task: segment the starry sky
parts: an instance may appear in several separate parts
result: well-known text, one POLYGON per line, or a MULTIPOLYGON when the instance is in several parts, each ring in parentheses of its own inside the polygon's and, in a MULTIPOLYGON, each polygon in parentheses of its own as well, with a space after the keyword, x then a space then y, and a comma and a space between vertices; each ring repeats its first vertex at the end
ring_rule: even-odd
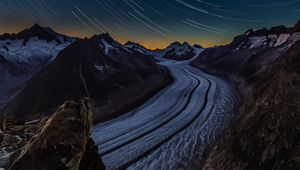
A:
POLYGON ((95 34, 99 34, 107 32, 115 39, 121 43, 125 43, 129 40, 137 42, 151 49, 159 48, 163 48, 175 41, 183 42, 187 42, 191 44, 199 44, 205 47, 229 43, 236 35, 243 33, 250 28, 256 29, 280 25, 293 26, 300 18, 300 0, 0 0, 0 33, 6 33, 18 32, 26 28, 30 27, 37 22, 42 26, 50 27, 56 31, 67 35, 79 37, 89 37, 95 34))

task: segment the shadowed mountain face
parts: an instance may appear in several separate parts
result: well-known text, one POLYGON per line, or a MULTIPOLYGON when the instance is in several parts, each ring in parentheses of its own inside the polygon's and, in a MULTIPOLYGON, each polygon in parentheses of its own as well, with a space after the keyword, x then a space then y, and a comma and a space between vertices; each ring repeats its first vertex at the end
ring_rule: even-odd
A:
POLYGON ((9 117, 13 117, 19 119, 30 119, 46 115, 52 112, 56 109, 59 104, 71 99, 79 99, 83 97, 88 96, 92 99, 94 111, 95 121, 100 121, 107 120, 120 114, 135 106, 145 98, 164 86, 169 82, 170 78, 167 72, 155 63, 154 59, 136 52, 127 50, 108 36, 104 35, 96 36, 90 39, 79 40, 66 48, 57 56, 55 60, 42 70, 37 75, 27 82, 24 90, 9 103, 2 111, 9 117))
POLYGON ((55 58, 60 51, 73 42, 77 40, 74 38, 68 37, 55 32, 49 28, 41 27, 38 25, 34 25, 34 26, 21 32, 17 34, 4 34, 0 36, 0 108, 8 102, 13 97, 24 87, 24 83, 37 73, 51 61, 55 58))
POLYGON ((300 57, 300 42, 299 23, 292 28, 276 27, 269 30, 264 29, 257 31, 248 31, 243 35, 236 38, 230 45, 212 48, 205 51, 199 57, 193 64, 211 73, 224 75, 238 83, 240 89, 243 94, 244 100, 240 110, 240 118, 215 146, 206 163, 204 169, 299 169, 300 139, 299 123, 300 119, 299 105, 300 57))
POLYGON ((299 104, 300 88, 300 64, 300 42, 297 42, 271 66, 266 71, 255 77, 256 81, 250 85, 253 87, 253 98, 246 101, 241 108, 241 118, 225 136, 221 139, 213 150, 204 169, 300 169, 300 164, 299 160, 300 152, 300 128, 299 124, 300 120, 299 104))

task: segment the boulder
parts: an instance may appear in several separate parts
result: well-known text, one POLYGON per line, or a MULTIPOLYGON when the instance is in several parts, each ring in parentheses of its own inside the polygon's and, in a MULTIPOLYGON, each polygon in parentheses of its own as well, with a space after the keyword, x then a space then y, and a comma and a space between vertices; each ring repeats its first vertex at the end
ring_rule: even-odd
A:
POLYGON ((86 169, 84 170, 93 169, 104 169, 104 166, 97 152, 97 148, 89 137, 90 131, 92 127, 92 116, 91 107, 87 99, 85 99, 78 102, 70 101, 64 103, 45 123, 23 148, 18 158, 15 160, 10 168, 12 170, 45 170, 62 169, 71 170, 86 169), (86 156, 92 153, 94 156, 86 156), (90 163, 88 166, 87 162, 90 163), (80 163, 84 160, 82 164, 80 163))

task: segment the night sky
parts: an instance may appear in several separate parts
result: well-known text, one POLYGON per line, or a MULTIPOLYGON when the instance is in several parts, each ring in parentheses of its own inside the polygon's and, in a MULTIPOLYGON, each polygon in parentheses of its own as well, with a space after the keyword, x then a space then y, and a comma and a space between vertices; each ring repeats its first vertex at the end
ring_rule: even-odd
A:
POLYGON ((124 43, 129 40, 137 42, 142 44, 149 48, 162 48, 175 41, 185 42, 186 41, 192 44, 200 44, 206 47, 215 45, 219 45, 227 43, 231 41, 233 37, 244 32, 250 28, 258 29, 259 28, 280 25, 293 26, 300 18, 300 0, 222 0, 0 0, 0 32, 18 32, 33 25, 33 24, 38 23, 42 26, 50 27, 58 32, 77 37, 89 37, 95 34, 100 34, 104 32, 109 32, 111 36, 120 42, 124 43))

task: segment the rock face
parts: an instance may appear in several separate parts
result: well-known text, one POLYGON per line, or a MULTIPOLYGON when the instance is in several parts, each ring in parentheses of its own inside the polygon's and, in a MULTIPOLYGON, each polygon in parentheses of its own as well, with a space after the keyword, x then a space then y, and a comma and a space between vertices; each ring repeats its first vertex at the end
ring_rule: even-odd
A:
MULTIPOLYGON (((293 42, 288 40, 280 47, 266 47, 253 55, 244 55, 243 51, 236 50, 234 53, 229 46, 218 48, 217 52, 207 51, 205 56, 207 62, 211 64, 207 69, 217 74, 221 74, 226 75, 233 80, 236 80, 240 88, 244 95, 244 101, 240 109, 240 117, 230 130, 223 136, 213 149, 209 156, 203 169, 208 170, 238 170, 247 169, 251 170, 276 169, 299 169, 300 143, 300 102, 300 82, 300 41, 293 42), (226 62, 224 66, 217 61, 222 60, 232 64, 236 63, 235 68, 230 68, 226 69, 226 62), (215 58, 214 62, 207 58, 215 58), (241 60, 237 60, 239 56, 241 60), (270 62, 263 62, 268 60, 270 62), (218 63, 220 67, 217 67, 218 63)), ((293 28, 286 29, 280 26, 276 29, 271 29, 276 33, 282 34, 282 31, 286 32, 297 30, 293 28)), ((268 31, 264 30, 259 32, 259 34, 269 35, 268 31)), ((204 61, 205 59, 199 59, 194 64, 200 60, 204 61)))
POLYGON ((97 155, 97 150, 89 137, 89 134, 92 127, 92 116, 91 107, 88 101, 86 99, 79 102, 74 102, 70 101, 61 106, 45 123, 23 148, 18 158, 13 163, 10 168, 12 170, 26 169, 34 170, 38 170, 42 169, 46 170, 61 169, 68 169, 72 170, 83 169, 104 169, 104 165, 102 163, 99 155, 97 155))

